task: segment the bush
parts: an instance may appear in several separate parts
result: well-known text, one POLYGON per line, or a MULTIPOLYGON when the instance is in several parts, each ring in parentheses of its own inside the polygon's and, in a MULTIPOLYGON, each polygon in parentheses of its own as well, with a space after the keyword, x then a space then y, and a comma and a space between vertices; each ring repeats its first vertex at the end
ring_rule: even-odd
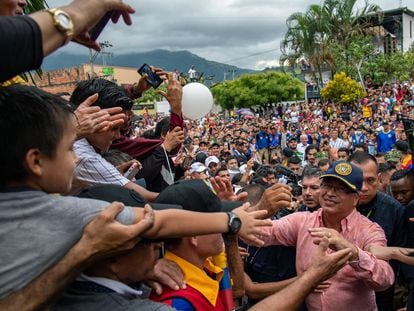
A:
POLYGON ((356 81, 349 77, 343 71, 334 75, 334 79, 329 82, 326 87, 321 90, 321 94, 325 99, 329 99, 335 102, 346 103, 353 103, 357 101, 357 100, 366 96, 366 93, 362 86, 356 81))

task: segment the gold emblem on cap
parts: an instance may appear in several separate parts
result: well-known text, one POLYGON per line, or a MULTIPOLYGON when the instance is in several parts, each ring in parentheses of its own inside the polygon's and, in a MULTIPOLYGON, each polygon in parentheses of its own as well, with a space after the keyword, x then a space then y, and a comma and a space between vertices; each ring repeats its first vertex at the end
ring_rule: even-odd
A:
POLYGON ((340 163, 336 165, 335 170, 336 173, 343 176, 347 176, 347 175, 351 174, 352 170, 352 166, 348 163, 340 163))

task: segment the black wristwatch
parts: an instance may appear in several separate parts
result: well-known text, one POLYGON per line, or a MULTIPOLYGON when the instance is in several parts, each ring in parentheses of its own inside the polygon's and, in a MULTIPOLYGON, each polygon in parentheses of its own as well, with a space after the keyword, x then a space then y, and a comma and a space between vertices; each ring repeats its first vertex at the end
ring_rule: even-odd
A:
POLYGON ((229 218, 228 222, 228 226, 229 230, 227 234, 237 234, 239 231, 241 227, 241 223, 242 224, 240 219, 235 213, 231 212, 226 212, 229 218))

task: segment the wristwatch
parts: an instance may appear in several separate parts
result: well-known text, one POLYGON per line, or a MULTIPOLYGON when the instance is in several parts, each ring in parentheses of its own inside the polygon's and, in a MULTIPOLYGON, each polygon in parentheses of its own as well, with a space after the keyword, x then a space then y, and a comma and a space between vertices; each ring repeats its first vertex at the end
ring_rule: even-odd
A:
POLYGON ((74 26, 71 17, 64 11, 60 9, 56 8, 52 8, 52 9, 45 10, 52 15, 53 19, 54 25, 61 33, 65 35, 65 40, 63 45, 65 45, 70 41, 71 41, 74 35, 74 26))
POLYGON ((228 227, 229 229, 228 234, 236 234, 239 232, 242 223, 240 219, 235 213, 231 212, 226 212, 229 218, 228 223, 228 227))

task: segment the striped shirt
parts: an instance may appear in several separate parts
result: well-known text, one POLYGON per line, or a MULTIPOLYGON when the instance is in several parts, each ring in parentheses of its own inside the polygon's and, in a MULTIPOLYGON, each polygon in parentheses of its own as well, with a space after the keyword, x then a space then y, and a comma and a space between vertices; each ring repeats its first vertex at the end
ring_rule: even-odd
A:
POLYGON ((342 147, 346 147, 346 145, 342 139, 340 138, 338 138, 335 140, 330 139, 330 144, 329 144, 331 148, 333 148, 338 149, 342 147))
POLYGON ((85 139, 82 139, 75 142, 74 146, 74 150, 78 158, 74 174, 74 179, 72 184, 72 188, 69 193, 69 195, 77 195, 84 189, 97 184, 113 184, 123 186, 127 184, 130 181, 122 175, 114 166, 103 158, 100 154, 96 152, 92 145, 85 139))

